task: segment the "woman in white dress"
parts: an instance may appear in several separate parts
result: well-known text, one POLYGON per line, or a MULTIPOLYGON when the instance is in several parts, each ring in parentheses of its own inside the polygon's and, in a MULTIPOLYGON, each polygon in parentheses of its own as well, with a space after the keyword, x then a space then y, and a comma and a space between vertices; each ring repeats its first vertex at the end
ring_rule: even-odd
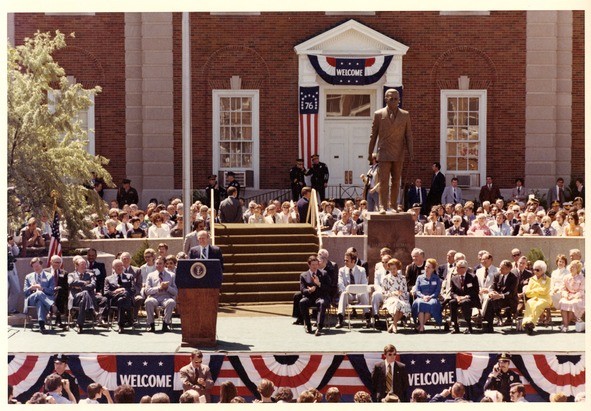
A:
POLYGON ((151 218, 153 225, 149 227, 148 232, 148 238, 166 238, 170 237, 170 226, 164 223, 162 215, 158 213, 153 213, 151 218))
POLYGON ((553 227, 556 231, 556 236, 563 236, 564 229, 567 224, 566 222, 566 218, 567 214, 562 210, 557 212, 555 217, 555 221, 552 222, 551 227, 553 227))
POLYGON ((561 328, 561 332, 567 333, 569 325, 573 320, 578 322, 581 321, 585 310, 585 297, 584 290, 585 278, 581 272, 582 270, 582 263, 578 260, 574 260, 568 265, 569 273, 564 278, 562 290, 562 297, 559 303, 563 324, 561 328))
POLYGON ((405 277, 401 274, 402 264, 398 259, 393 258, 388 261, 386 274, 382 282, 382 292, 384 300, 384 306, 392 317, 392 323, 387 331, 393 333, 397 333, 397 324, 403 316, 410 314, 411 308, 409 301, 409 296, 408 289, 405 277))
POLYGON ((557 267, 551 274, 551 288, 552 304, 554 308, 559 309, 559 302, 562 296, 561 292, 563 285, 564 281, 564 277, 569 273, 567 266, 568 263, 567 258, 564 254, 559 254, 556 258, 556 263, 557 267))

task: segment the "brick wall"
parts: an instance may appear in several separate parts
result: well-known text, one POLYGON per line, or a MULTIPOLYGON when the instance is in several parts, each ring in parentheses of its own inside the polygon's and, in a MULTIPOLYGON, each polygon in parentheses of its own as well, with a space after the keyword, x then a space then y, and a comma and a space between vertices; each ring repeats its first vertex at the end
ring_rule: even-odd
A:
MULTIPOLYGON (((430 182, 430 163, 439 160, 440 87, 456 86, 459 75, 470 75, 472 88, 486 87, 488 91, 488 171, 502 187, 511 187, 515 177, 524 175, 525 93, 525 13, 517 11, 491 12, 490 16, 440 16, 438 12, 377 12, 375 16, 358 16, 358 21, 410 47, 403 61, 404 106, 412 115, 415 152, 415 162, 405 169, 405 181, 420 177, 430 182)), ((192 13, 191 18, 192 30, 194 173, 195 188, 204 186, 211 167, 211 88, 229 88, 230 75, 240 75, 244 89, 256 84, 260 90, 261 188, 285 188, 288 183, 288 170, 298 152, 298 121, 297 102, 298 62, 294 46, 348 20, 351 16, 327 16, 323 13, 264 13, 258 16, 213 16, 207 13, 192 13)), ((175 181, 181 182, 181 125, 178 120, 175 125, 175 181)), ((180 64, 175 64, 175 117, 180 115, 181 105, 180 64)), ((175 62, 181 60, 181 27, 179 13, 175 18, 175 62)))
POLYGON ((32 37, 37 30, 44 32, 58 30, 66 35, 66 48, 57 52, 54 57, 65 70, 66 74, 73 76, 86 87, 102 86, 102 92, 95 97, 95 153, 110 159, 110 163, 106 168, 111 174, 115 182, 119 182, 125 175, 126 132, 125 127, 125 61, 124 38, 124 17, 122 13, 98 13, 93 16, 77 15, 46 15, 42 13, 15 14, 15 45, 21 45, 25 37, 32 37), (76 38, 69 36, 74 31, 76 38))
POLYGON ((585 139, 584 130, 585 126, 584 113, 585 108, 584 93, 584 74, 585 70, 584 63, 584 11, 573 11, 573 51, 572 96, 572 158, 572 178, 584 176, 585 160, 585 139))

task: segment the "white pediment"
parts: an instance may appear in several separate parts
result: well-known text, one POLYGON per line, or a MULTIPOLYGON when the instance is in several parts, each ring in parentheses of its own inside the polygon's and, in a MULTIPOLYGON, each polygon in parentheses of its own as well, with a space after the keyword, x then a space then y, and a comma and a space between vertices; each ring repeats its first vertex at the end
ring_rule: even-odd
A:
POLYGON ((342 24, 310 39, 294 47, 297 54, 302 55, 322 55, 333 56, 340 55, 344 56, 383 55, 405 55, 409 47, 382 34, 354 20, 350 20, 342 24))

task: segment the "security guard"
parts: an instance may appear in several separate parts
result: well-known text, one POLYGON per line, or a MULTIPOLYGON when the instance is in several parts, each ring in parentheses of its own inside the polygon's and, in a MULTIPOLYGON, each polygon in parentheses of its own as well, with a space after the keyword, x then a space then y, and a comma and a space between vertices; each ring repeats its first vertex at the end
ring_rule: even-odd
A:
POLYGON ((503 402, 511 402, 509 391, 511 384, 521 382, 519 375, 513 371, 509 369, 511 358, 508 353, 502 353, 498 359, 498 363, 493 367, 493 371, 489 374, 486 382, 484 386, 484 390, 498 390, 503 396, 503 402))
POLYGON ((304 161, 301 157, 296 160, 296 165, 290 169, 290 180, 292 195, 292 199, 295 203, 299 200, 301 193, 302 188, 305 187, 305 174, 306 170, 304 167, 304 161))
POLYGON ((226 173, 226 179, 227 185, 226 190, 230 187, 235 187, 237 191, 237 198, 240 197, 241 187, 240 183, 236 180, 235 179, 235 173, 232 171, 230 171, 226 173))
POLYGON ((320 197, 320 201, 325 201, 325 188, 327 187, 329 178, 329 171, 326 164, 319 161, 319 154, 315 154, 311 156, 312 163, 312 167, 305 173, 306 177, 311 175, 311 183, 312 187, 317 191, 320 197))

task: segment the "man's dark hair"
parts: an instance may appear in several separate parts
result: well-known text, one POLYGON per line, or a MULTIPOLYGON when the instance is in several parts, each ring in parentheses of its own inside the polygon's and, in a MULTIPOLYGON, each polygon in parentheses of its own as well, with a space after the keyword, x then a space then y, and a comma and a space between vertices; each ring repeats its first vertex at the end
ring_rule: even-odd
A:
POLYGON ((309 256, 309 257, 307 261, 308 266, 309 265, 313 262, 315 261, 317 262, 319 261, 317 256, 316 255, 313 255, 309 256))
POLYGON ((410 402, 428 402, 428 399, 426 391, 420 388, 416 388, 412 393, 410 402))
POLYGON ((336 387, 332 387, 327 390, 325 397, 327 402, 334 403, 342 402, 341 401, 341 395, 339 389, 336 387))
POLYGON ((101 384, 97 383, 92 383, 88 385, 87 389, 88 397, 91 399, 95 399, 96 396, 101 393, 102 389, 103 388, 101 384))
POLYGON ((521 182, 523 186, 524 184, 524 180, 521 178, 516 178, 515 181, 515 183, 520 182, 521 182))
POLYGON ((459 181, 457 177, 454 177, 450 180, 453 181, 459 181))
POLYGON ((293 402, 293 394, 292 390, 288 387, 279 387, 276 392, 274 396, 275 400, 278 401, 293 402))
POLYGON ((228 197, 229 196, 230 196, 236 193, 237 191, 237 190, 234 186, 230 186, 227 190, 228 197))
POLYGON ((56 391, 61 385, 62 387, 62 378, 59 374, 55 373, 49 375, 45 378, 44 385, 45 389, 47 392, 51 392, 56 391))
POLYGON ((29 404, 46 404, 47 402, 47 396, 45 393, 39 392, 35 392, 31 397, 26 403, 29 404))
POLYGON ((440 162, 434 162, 433 165, 439 170, 441 169, 441 165, 440 162))
POLYGON ((351 262, 354 262, 354 264, 357 260, 357 254, 353 252, 349 252, 345 253, 345 256, 350 258, 351 262))
POLYGON ((196 358, 194 357, 203 358, 203 353, 199 350, 193 350, 191 353, 191 359, 196 358))
POLYGON ((127 384, 122 384, 117 387, 114 392, 114 403, 135 403, 135 391, 133 387, 127 384))

